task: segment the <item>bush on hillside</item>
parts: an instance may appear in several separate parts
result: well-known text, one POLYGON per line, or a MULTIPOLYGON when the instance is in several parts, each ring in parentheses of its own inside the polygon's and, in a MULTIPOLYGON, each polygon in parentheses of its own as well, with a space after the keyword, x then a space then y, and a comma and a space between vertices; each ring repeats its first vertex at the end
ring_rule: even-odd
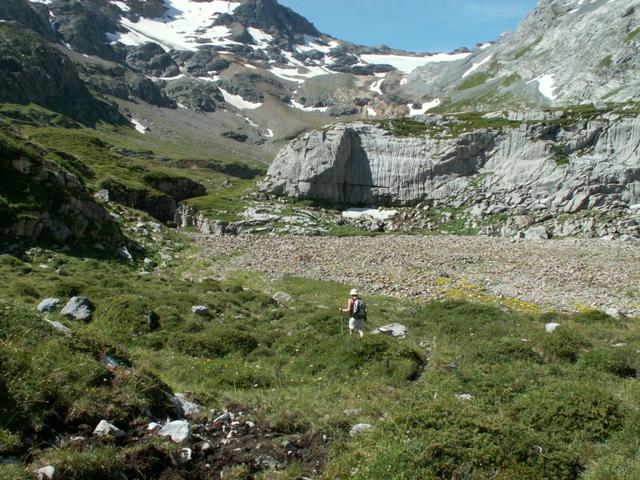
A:
POLYGON ((606 348, 602 347, 593 349, 584 354, 580 361, 580 365, 613 374, 621 378, 630 377, 635 377, 638 372, 638 353, 632 349, 626 348, 606 348))
POLYGON ((529 342, 524 342, 521 338, 507 337, 497 339, 493 342, 486 342, 479 346, 479 348, 470 352, 470 360, 476 360, 483 363, 492 364, 520 361, 534 363, 542 363, 542 359, 529 342))
POLYGON ((604 312, 594 309, 590 309, 585 311, 577 313, 573 316, 573 320, 576 322, 588 325, 590 324, 615 323, 616 320, 612 317, 604 312))
POLYGON ((139 295, 122 295, 111 298, 96 316, 95 329, 109 338, 117 339, 123 341, 131 340, 132 337, 136 337, 153 331, 160 327, 159 322, 155 322, 149 318, 153 311, 146 298, 139 295))
POLYGON ((250 334, 228 328, 217 328, 198 333, 179 333, 172 335, 168 342, 169 346, 178 352, 195 357, 210 358, 219 358, 234 353, 238 353, 242 355, 247 355, 253 351, 258 347, 258 341, 250 334))
POLYGON ((512 414, 515 421, 522 422, 534 432, 540 434, 545 438, 556 439, 569 443, 577 440, 598 442, 606 440, 610 434, 620 428, 624 416, 620 401, 610 393, 589 383, 588 379, 574 381, 556 382, 531 391, 518 399, 513 406, 512 414))
POLYGON ((570 327, 564 325, 557 328, 551 334, 547 334, 541 341, 541 346, 545 360, 552 362, 557 361, 576 362, 579 356, 590 344, 586 337, 576 330, 570 327))

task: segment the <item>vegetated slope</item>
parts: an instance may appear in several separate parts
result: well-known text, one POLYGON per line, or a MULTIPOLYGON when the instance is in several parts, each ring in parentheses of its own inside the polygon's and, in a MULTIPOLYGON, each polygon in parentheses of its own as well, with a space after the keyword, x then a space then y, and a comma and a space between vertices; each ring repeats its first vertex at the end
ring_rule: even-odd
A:
POLYGON ((398 90, 409 96, 423 96, 423 101, 431 101, 436 98, 442 103, 440 109, 455 110, 484 110, 538 106, 567 106, 586 103, 621 102, 639 99, 640 85, 637 81, 640 58, 638 54, 640 11, 636 2, 599 0, 586 2, 574 0, 541 0, 536 8, 522 22, 515 33, 507 33, 494 43, 477 49, 467 59, 449 64, 429 65, 416 71, 410 76, 406 85, 398 90))
POLYGON ((21 255, 0 255, 0 276, 6 286, 0 310, 0 384, 3 392, 1 408, 16 415, 0 415, 0 457, 15 457, 17 463, 0 465, 3 478, 31 478, 35 469, 53 464, 61 478, 109 478, 172 475, 176 478, 218 478, 236 474, 246 478, 313 476, 319 478, 406 478, 473 477, 578 479, 633 478, 639 467, 635 455, 638 418, 637 321, 625 318, 616 320, 595 310, 574 315, 530 315, 456 301, 417 304, 367 296, 370 327, 398 320, 410 329, 406 340, 369 335, 362 340, 342 334, 337 312, 347 287, 338 284, 288 278, 277 284, 262 283, 259 278, 240 275, 236 281, 176 281, 174 271, 163 268, 141 277, 136 266, 32 247, 21 255), (175 417, 166 393, 189 392, 189 399, 203 405, 202 414, 189 417, 193 430, 201 436, 182 446, 174 445, 146 429, 147 422, 175 417), (68 335, 53 328, 32 310, 40 299, 53 294, 65 300, 74 294, 88 296, 94 304, 94 317, 89 323, 67 320, 55 312, 47 316, 69 327, 68 335), (121 439, 99 439, 91 434, 96 422, 105 417, 126 433, 121 439), (225 407, 232 413, 244 412, 235 427, 213 418, 225 407), (278 304, 262 288, 288 292, 295 300, 278 304), (368 432, 350 437, 348 432, 356 422, 373 426, 368 432), (191 461, 175 461, 184 445, 192 448, 191 461), (200 316, 192 312, 191 305, 205 305, 208 311, 200 316), (552 334, 545 333, 545 323, 561 323, 552 334), (304 443, 317 437, 313 453, 304 443), (217 449, 229 453, 221 462, 217 449), (262 447, 248 439, 263 438, 262 447), (231 452, 252 445, 241 455, 231 452), (201 448, 208 440, 215 448, 201 448))
POLYGON ((107 210, 93 199, 80 178, 70 173, 81 171, 82 165, 69 158, 44 150, 21 137, 4 124, 0 124, 0 227, 3 234, 18 237, 24 237, 34 240, 40 238, 55 242, 103 241, 113 246, 124 239, 118 226, 109 215, 107 210))

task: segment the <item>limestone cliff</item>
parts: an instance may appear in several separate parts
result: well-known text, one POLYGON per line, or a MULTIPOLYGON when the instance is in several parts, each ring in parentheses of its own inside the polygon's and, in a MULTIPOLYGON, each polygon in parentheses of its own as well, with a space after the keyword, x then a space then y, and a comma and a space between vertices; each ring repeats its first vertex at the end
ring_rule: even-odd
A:
POLYGON ((270 168, 262 189, 273 194, 320 200, 342 205, 415 205, 421 203, 430 207, 468 208, 479 219, 494 214, 532 215, 534 219, 549 219, 588 210, 608 213, 627 212, 640 201, 640 120, 634 112, 621 110, 616 112, 564 113, 558 112, 498 115, 492 114, 474 119, 476 125, 485 124, 485 128, 475 128, 458 117, 432 116, 424 119, 421 131, 418 122, 413 122, 414 136, 399 137, 393 134, 393 123, 337 125, 328 130, 307 133, 283 148, 270 168))

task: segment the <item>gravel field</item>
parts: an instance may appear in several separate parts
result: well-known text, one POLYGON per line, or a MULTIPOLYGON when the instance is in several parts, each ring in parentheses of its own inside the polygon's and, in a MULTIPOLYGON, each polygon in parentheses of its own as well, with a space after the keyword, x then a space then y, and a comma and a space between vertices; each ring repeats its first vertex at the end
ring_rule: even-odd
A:
POLYGON ((575 239, 544 241, 530 241, 485 237, 438 236, 379 236, 375 237, 229 236, 214 237, 196 236, 204 248, 200 254, 206 256, 218 276, 237 270, 262 272, 274 280, 284 276, 297 276, 336 281, 361 288, 364 293, 378 293, 400 297, 437 298, 454 290, 459 294, 480 292, 484 295, 520 300, 551 308, 573 310, 588 306, 602 309, 615 308, 629 315, 640 315, 640 243, 605 240, 575 239))

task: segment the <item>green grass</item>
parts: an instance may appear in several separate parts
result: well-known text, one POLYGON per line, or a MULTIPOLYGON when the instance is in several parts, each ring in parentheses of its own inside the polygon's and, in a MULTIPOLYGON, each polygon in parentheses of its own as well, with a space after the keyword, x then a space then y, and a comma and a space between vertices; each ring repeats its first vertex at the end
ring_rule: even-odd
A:
POLYGON ((519 74, 515 73, 512 74, 505 77, 500 80, 500 85, 504 87, 508 87, 522 80, 522 78, 519 74))
POLYGON ((537 46, 541 41, 543 37, 539 37, 537 40, 530 44, 522 47, 520 49, 516 50, 512 53, 510 58, 515 61, 520 59, 532 51, 536 45, 537 46))
MULTIPOLYGON (((575 314, 526 314, 487 305, 455 301, 419 303, 366 295, 370 327, 396 321, 407 325, 410 335, 405 341, 369 335, 363 340, 343 335, 345 318, 338 315, 349 286, 289 277, 275 283, 264 277, 242 273, 228 280, 180 281, 171 270, 140 278, 133 266, 112 261, 83 259, 72 254, 37 249, 23 257, 0 255, 0 280, 5 286, 0 307, 0 387, 5 388, 0 439, 20 456, 24 451, 24 436, 37 424, 43 432, 65 420, 65 425, 93 424, 104 414, 126 429, 149 409, 163 410, 162 390, 187 391, 208 409, 240 404, 284 433, 328 432, 333 439, 329 463, 321 478, 399 479, 460 478, 606 478, 607 472, 634 472, 640 393, 636 379, 640 333, 634 319, 616 321, 598 311, 575 314), (86 295, 96 304, 94 319, 85 325, 50 314, 77 333, 68 338, 45 325, 32 308, 42 298, 53 294, 65 299, 74 294, 86 295), (369 433, 349 439, 346 431, 356 422, 370 422, 375 428, 369 433), (111 373, 98 361, 103 352, 117 358, 122 367, 111 373), (279 307, 270 298, 274 291, 284 291, 295 297, 293 302, 279 307), (208 305, 209 316, 192 315, 191 305, 208 305), (544 324, 550 320, 563 324, 551 336, 545 333, 544 324), (159 327, 150 327, 146 316, 152 311, 159 316, 159 327), (472 394, 470 402, 456 399, 455 394, 472 394), (61 278, 52 267, 63 269, 67 275, 61 278), (360 409, 354 417, 343 412, 349 409, 360 409), (37 267, 47 262, 52 268, 37 267)), ((29 458, 41 465, 54 463, 72 479, 126 471, 128 447, 109 445, 92 450, 38 448, 29 458)), ((25 465, 0 469, 9 478, 20 478, 25 465)), ((210 264, 186 266, 207 276, 210 264)))
POLYGON ((636 28, 636 29, 630 32, 626 37, 626 42, 630 42, 634 40, 639 34, 640 36, 640 28, 636 28))
POLYGON ((187 200, 185 204, 195 208, 209 219, 229 222, 238 221, 242 219, 241 213, 250 205, 247 196, 255 186, 256 180, 245 180, 233 179, 230 186, 223 186, 215 190, 210 191, 206 196, 199 197, 187 200))
POLYGON ((609 55, 605 57, 598 63, 598 68, 601 70, 605 70, 609 68, 613 63, 612 59, 612 55, 609 55))
POLYGON ((478 129, 490 129, 499 130, 505 128, 521 126, 521 122, 511 121, 504 118, 485 118, 482 113, 460 113, 447 115, 436 123, 427 123, 407 118, 399 118, 377 122, 389 134, 396 137, 413 137, 428 136, 432 138, 441 138, 446 139, 455 138, 466 132, 478 129))
POLYGON ((567 154, 567 144, 558 144, 556 145, 552 145, 552 151, 553 159, 557 166, 562 166, 570 164, 570 158, 567 154))
POLYGON ((456 90, 462 91, 473 88, 479 86, 483 84, 492 77, 492 74, 488 72, 479 72, 468 77, 462 82, 456 86, 456 90))

